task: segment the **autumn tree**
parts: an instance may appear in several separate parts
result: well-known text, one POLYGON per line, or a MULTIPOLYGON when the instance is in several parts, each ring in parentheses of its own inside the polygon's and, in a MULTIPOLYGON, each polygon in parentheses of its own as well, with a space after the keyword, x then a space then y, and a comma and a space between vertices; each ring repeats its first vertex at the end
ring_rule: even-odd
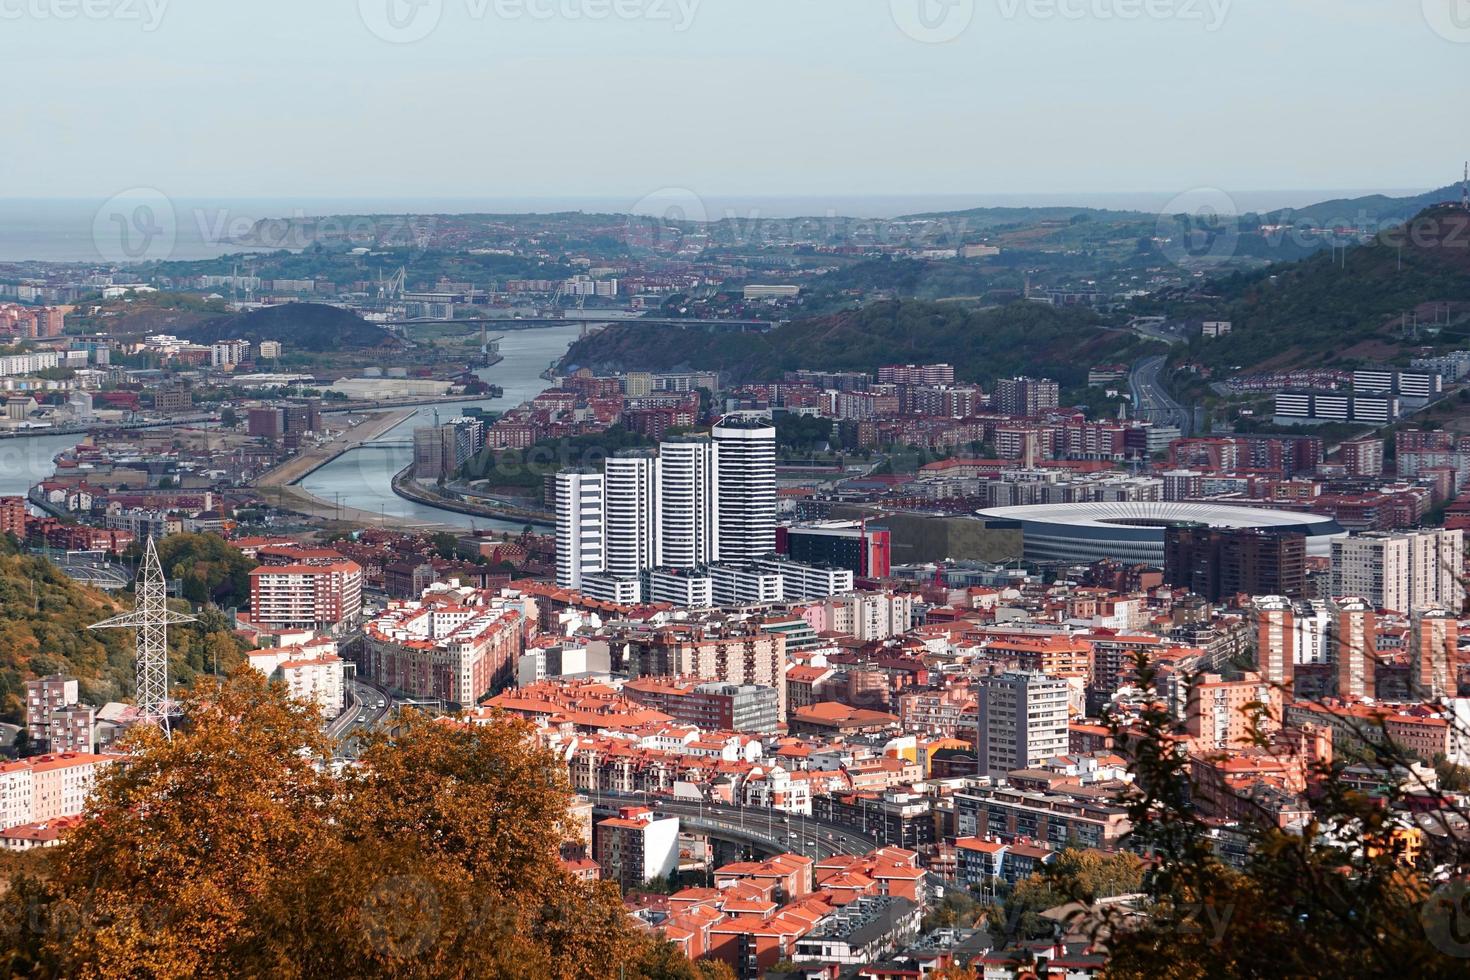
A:
POLYGON ((526 724, 507 719, 476 727, 408 713, 397 732, 368 738, 359 765, 337 776, 314 708, 287 700, 283 688, 244 668, 219 686, 203 683, 185 700, 186 721, 170 741, 154 730, 137 734, 130 759, 111 767, 95 792, 88 819, 52 853, 48 874, 17 876, 1 907, 11 974, 78 977, 364 976, 369 977, 518 977, 575 980, 620 976, 633 980, 724 980, 718 966, 690 963, 634 928, 612 884, 576 881, 559 864, 570 796, 564 766, 537 742, 526 724))
POLYGON ((7 938, 17 938, 10 972, 26 972, 27 962, 70 977, 108 977, 134 974, 141 965, 150 976, 224 976, 235 951, 258 941, 259 912, 286 870, 326 846, 333 834, 333 788, 321 765, 331 756, 312 709, 289 700, 248 669, 219 689, 198 690, 187 702, 188 724, 170 739, 154 728, 136 729, 129 737, 133 753, 126 763, 111 766, 94 793, 86 820, 57 848, 51 880, 16 889, 32 907, 8 903, 7 938))

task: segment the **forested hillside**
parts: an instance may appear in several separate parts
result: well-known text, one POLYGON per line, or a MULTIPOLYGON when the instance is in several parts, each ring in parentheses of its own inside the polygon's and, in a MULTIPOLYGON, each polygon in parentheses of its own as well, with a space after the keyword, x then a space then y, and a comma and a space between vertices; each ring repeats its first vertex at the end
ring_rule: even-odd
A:
POLYGON ((1092 313, 1023 302, 976 312, 955 304, 902 301, 880 303, 858 310, 793 322, 765 334, 726 334, 674 327, 654 327, 632 323, 616 325, 572 345, 563 366, 652 370, 695 369, 722 370, 735 382, 778 379, 785 370, 812 369, 873 372, 883 364, 939 362, 954 363, 959 379, 982 382, 1023 373, 1054 377, 1067 387, 1084 384, 1089 366, 1097 361, 1127 360, 1146 350, 1146 343, 1129 333, 1103 328, 1092 313))
MULTIPOLYGON (((97 704, 130 698, 134 687, 133 639, 128 631, 92 631, 86 627, 132 608, 130 595, 115 601, 105 593, 79 585, 46 560, 22 554, 12 539, 0 534, 0 718, 15 721, 23 716, 24 682, 29 679, 59 672, 79 679, 84 700, 97 704)), ((216 610, 206 610, 197 624, 170 629, 170 675, 172 680, 188 680, 200 672, 229 669, 241 660, 241 646, 230 631, 227 620, 216 610)))
POLYGON ((1470 214, 1456 208, 1436 208, 1419 215, 1405 227, 1383 232, 1370 244, 1320 253, 1304 261, 1276 266, 1264 272, 1227 277, 1209 286, 1207 298, 1164 297, 1166 311, 1176 316, 1233 321, 1233 332, 1224 339, 1192 342, 1187 356, 1218 368, 1288 367, 1298 364, 1344 364, 1406 357, 1409 350, 1435 341, 1461 346, 1470 336, 1470 214))

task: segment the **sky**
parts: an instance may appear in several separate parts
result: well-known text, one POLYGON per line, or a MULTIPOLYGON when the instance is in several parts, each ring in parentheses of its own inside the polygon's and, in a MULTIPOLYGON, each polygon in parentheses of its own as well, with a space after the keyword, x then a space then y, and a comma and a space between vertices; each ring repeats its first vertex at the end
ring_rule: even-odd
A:
POLYGON ((597 198, 635 202, 676 189, 699 195, 1057 195, 1144 191, 1164 197, 1220 187, 1231 193, 1267 189, 1421 189, 1449 184, 1470 152, 1465 83, 1470 80, 1470 0, 240 0, 0 0, 0 63, 6 66, 8 149, 0 160, 0 198, 105 197, 147 187, 172 197, 597 198))

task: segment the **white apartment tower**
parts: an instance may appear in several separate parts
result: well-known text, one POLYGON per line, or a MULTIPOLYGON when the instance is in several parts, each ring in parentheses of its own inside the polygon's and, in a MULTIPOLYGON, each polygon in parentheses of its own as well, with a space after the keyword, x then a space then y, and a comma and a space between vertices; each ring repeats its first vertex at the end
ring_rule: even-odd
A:
POLYGON ((1373 532, 1333 542, 1331 591, 1334 596, 1362 596, 1376 608, 1405 613, 1428 607, 1443 607, 1455 612, 1461 610, 1465 601, 1465 588, 1461 581, 1464 568, 1464 534, 1461 530, 1431 529, 1394 533, 1373 532))
POLYGON ((978 691, 978 776, 1002 777, 1012 770, 1035 768, 1047 759, 1067 753, 1069 748, 1069 691, 1067 681, 1041 672, 1014 671, 981 679, 978 691))
POLYGON ((721 540, 718 507, 721 491, 718 461, 719 449, 709 438, 690 437, 661 443, 656 470, 657 493, 655 522, 658 542, 657 567, 695 568, 719 561, 721 540))
POLYGON ((605 480, 601 474, 570 471, 562 471, 555 476, 556 547, 557 585, 564 589, 581 590, 584 575, 601 573, 605 567, 604 539, 605 531, 605 480))
POLYGON ((776 430, 768 417, 746 414, 734 414, 724 418, 712 430, 717 449, 718 489, 719 559, 724 564, 748 564, 775 552, 777 507, 775 471, 776 430))
POLYGON ((607 459, 604 473, 605 503, 605 572, 615 580, 637 579, 641 573, 658 565, 658 534, 655 503, 658 491, 658 464, 653 452, 638 451, 618 454, 607 459))

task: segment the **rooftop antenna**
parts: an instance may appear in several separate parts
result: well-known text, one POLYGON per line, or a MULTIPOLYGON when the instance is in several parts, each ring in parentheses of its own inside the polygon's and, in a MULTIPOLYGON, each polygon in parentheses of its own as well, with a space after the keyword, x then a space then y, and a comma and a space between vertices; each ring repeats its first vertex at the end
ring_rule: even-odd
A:
POLYGON ((135 610, 92 625, 89 629, 129 629, 134 632, 136 655, 136 701, 141 717, 145 722, 159 725, 171 737, 168 713, 167 626, 196 621, 191 617, 168 609, 166 587, 153 536, 149 535, 137 584, 135 610))

